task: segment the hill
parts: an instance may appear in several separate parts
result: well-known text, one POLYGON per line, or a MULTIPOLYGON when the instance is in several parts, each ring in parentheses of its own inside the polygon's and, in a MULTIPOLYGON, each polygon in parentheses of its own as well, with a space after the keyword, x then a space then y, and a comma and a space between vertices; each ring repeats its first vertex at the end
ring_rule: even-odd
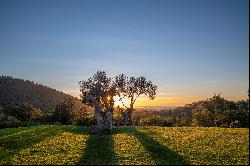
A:
POLYGON ((55 89, 39 84, 29 80, 26 80, 15 78, 8 76, 0 76, 0 105, 5 108, 7 109, 12 105, 16 103, 26 103, 30 104, 34 107, 46 112, 53 110, 56 106, 58 104, 64 101, 65 98, 71 98, 78 107, 86 107, 79 99, 70 95, 64 93, 55 89))
POLYGON ((114 164, 129 165, 183 165, 249 165, 249 129, 243 128, 202 128, 180 127, 143 127, 137 128, 129 127, 115 128, 110 135, 90 135, 88 127, 55 125, 44 125, 38 126, 0 129, 0 165, 12 165, 16 164, 29 165, 51 165, 63 164, 70 165, 74 164, 85 165, 110 165, 114 164))

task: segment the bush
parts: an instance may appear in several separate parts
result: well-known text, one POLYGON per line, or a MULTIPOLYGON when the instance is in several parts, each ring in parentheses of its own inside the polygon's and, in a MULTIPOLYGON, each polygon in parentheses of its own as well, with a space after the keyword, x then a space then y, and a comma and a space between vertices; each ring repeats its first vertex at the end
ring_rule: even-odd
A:
POLYGON ((74 109, 72 113, 73 115, 72 114, 72 119, 71 119, 73 123, 73 124, 80 125, 84 124, 88 115, 88 113, 86 109, 87 108, 83 108, 77 109, 78 108, 74 109))
POLYGON ((80 121, 77 122, 77 125, 82 126, 91 126, 96 125, 96 120, 94 116, 95 115, 88 115, 88 116, 80 121))
POLYGON ((192 120, 193 126, 202 127, 211 127, 215 126, 215 123, 213 113, 212 113, 206 109, 204 108, 198 108, 193 111, 193 115, 192 120))
POLYGON ((52 123, 54 121, 53 116, 53 112, 48 112, 44 113, 40 120, 41 123, 52 123))
POLYGON ((20 103, 22 104, 15 104, 12 108, 10 114, 10 115, 15 117, 16 118, 18 119, 16 120, 25 121, 29 121, 31 119, 33 107, 29 104, 25 103, 20 103))
POLYGON ((0 129, 5 128, 9 128, 18 127, 20 122, 16 120, 18 119, 14 118, 16 117, 4 115, 2 112, 0 115, 0 129))
POLYGON ((154 115, 147 118, 144 118, 139 121, 139 125, 144 126, 167 126, 169 127, 174 126, 174 123, 169 120, 170 119, 164 118, 163 118, 157 115, 154 115))
POLYGON ((43 112, 39 109, 34 108, 32 109, 32 113, 30 119, 30 120, 34 122, 40 122, 42 119, 44 115, 43 112))
POLYGON ((69 124, 71 119, 71 115, 69 105, 68 107, 67 103, 61 103, 57 105, 53 113, 53 120, 59 122, 60 122, 65 125, 65 124, 69 124))

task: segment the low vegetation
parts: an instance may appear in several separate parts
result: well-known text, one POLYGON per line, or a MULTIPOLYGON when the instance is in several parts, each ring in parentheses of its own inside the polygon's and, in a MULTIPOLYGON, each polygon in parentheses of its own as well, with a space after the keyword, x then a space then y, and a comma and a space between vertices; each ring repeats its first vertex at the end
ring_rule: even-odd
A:
POLYGON ((69 125, 43 125, 39 126, 14 128, 6 128, 0 130, 0 165, 7 164, 179 164, 207 164, 212 165, 216 164, 225 165, 249 165, 249 128, 219 128, 213 127, 209 128, 189 127, 122 127, 113 129, 111 134, 107 135, 94 135, 89 132, 90 129, 86 127, 69 125))

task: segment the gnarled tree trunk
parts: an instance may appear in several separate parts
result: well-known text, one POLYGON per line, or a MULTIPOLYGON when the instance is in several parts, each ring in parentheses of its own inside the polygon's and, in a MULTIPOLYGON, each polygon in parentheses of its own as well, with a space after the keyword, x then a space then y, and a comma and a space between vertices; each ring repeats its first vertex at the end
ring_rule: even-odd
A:
POLYGON ((103 117, 102 110, 100 106, 96 106, 95 104, 94 109, 94 115, 96 119, 97 123, 94 127, 93 127, 91 132, 96 133, 102 133, 104 129, 104 123, 105 119, 103 117))
POLYGON ((113 117, 113 111, 112 107, 107 107, 105 111, 102 111, 102 109, 99 103, 100 102, 95 101, 94 104, 94 115, 96 119, 97 123, 94 127, 93 125, 92 132, 95 133, 99 133, 97 134, 103 133, 105 132, 110 133, 112 129, 113 117))
POLYGON ((99 133, 97 134, 104 133, 110 133, 112 129, 113 117, 113 112, 111 108, 107 108, 105 112, 104 112, 101 110, 95 108, 95 115, 97 123, 92 129, 93 134, 94 133, 99 133))
POLYGON ((111 107, 107 107, 105 114, 105 130, 108 130, 106 131, 111 132, 112 128, 113 118, 113 109, 111 107))

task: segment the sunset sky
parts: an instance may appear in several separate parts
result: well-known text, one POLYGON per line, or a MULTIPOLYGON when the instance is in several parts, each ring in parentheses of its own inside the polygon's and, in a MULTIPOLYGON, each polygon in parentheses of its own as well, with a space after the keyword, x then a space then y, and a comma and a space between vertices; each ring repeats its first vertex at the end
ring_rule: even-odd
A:
POLYGON ((27 80, 31 80, 75 96, 79 98, 79 81, 84 80, 93 75, 98 70, 105 70, 110 77, 122 73, 131 76, 144 76, 158 86, 156 99, 152 102, 146 98, 142 98, 137 102, 136 106, 173 106, 182 105, 210 97, 215 93, 222 93, 222 97, 231 100, 246 99, 249 85, 249 0, 243 0, 29 0, 0 0, 0 75, 7 75, 27 80))

